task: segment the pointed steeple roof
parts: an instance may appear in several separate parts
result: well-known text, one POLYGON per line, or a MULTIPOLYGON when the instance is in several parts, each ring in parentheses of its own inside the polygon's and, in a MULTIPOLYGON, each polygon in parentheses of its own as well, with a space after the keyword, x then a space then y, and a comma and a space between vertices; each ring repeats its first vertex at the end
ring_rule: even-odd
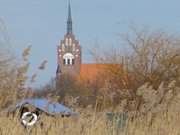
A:
POLYGON ((71 9, 71 5, 69 0, 68 10, 68 14, 67 25, 67 34, 72 34, 72 30, 73 32, 72 27, 72 22, 71 9))

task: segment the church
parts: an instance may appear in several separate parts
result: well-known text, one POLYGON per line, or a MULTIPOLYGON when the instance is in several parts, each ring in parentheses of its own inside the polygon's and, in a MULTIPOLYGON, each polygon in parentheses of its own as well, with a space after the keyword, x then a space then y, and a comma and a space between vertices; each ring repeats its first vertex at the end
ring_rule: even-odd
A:
POLYGON ((56 80, 60 80, 58 79, 59 77, 60 79, 61 75, 69 74, 67 75, 75 76, 81 79, 81 80, 92 81, 96 79, 97 79, 97 75, 101 72, 104 72, 107 67, 112 66, 112 64, 96 64, 98 63, 88 64, 82 63, 82 51, 80 43, 78 40, 77 41, 75 35, 73 32, 73 23, 71 13, 71 6, 69 2, 68 9, 67 28, 67 30, 63 40, 60 41, 60 45, 58 45, 57 50, 57 61, 56 80))
POLYGON ((68 12, 67 27, 67 31, 65 35, 63 40, 61 40, 60 44, 57 48, 57 62, 58 64, 57 69, 57 73, 58 75, 63 74, 67 74, 78 75, 80 73, 81 63, 81 47, 79 42, 76 38, 73 32, 73 24, 71 14, 71 7, 69 2, 68 12))

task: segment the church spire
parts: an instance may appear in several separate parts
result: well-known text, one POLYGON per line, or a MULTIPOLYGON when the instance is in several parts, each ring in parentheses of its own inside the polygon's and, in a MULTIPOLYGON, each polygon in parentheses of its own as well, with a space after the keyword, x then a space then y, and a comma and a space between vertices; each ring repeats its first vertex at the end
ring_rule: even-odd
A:
POLYGON ((67 26, 67 34, 72 34, 72 22, 71 9, 70 1, 69 0, 68 13, 67 26))

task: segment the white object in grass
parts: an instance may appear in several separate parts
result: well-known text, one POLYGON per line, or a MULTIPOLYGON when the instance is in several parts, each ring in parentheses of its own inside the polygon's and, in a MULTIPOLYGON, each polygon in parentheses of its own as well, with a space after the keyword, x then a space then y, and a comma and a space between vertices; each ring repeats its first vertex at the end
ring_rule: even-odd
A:
POLYGON ((38 116, 34 113, 30 112, 26 112, 24 113, 23 114, 21 118, 22 122, 22 124, 25 126, 32 126, 37 122, 38 116), (29 121, 26 119, 29 117, 31 117, 31 120, 29 121))

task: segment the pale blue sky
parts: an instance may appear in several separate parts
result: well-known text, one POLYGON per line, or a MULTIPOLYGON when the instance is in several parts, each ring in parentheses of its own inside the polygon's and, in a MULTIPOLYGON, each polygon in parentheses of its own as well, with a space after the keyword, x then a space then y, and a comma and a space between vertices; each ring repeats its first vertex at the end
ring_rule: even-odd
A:
MULTIPOLYGON (((71 0, 74 33, 79 40, 83 49, 83 62, 88 62, 92 61, 88 52, 95 46, 97 42, 106 49, 112 48, 113 47, 122 49, 126 48, 125 44, 121 44, 120 38, 118 37, 119 33, 128 33, 131 23, 136 24, 139 28, 147 26, 153 29, 158 29, 173 33, 180 33, 180 0, 71 0)), ((56 75, 55 74, 57 64, 56 59, 56 48, 66 31, 67 8, 68 0, 0 0, 0 19, 4 21, 10 40, 11 45, 18 57, 19 57, 23 49, 27 46, 32 44, 32 50, 30 59, 31 67, 31 73, 35 72, 38 65, 44 59, 48 60, 48 62, 46 70, 39 74, 35 86, 39 87, 56 75)))

